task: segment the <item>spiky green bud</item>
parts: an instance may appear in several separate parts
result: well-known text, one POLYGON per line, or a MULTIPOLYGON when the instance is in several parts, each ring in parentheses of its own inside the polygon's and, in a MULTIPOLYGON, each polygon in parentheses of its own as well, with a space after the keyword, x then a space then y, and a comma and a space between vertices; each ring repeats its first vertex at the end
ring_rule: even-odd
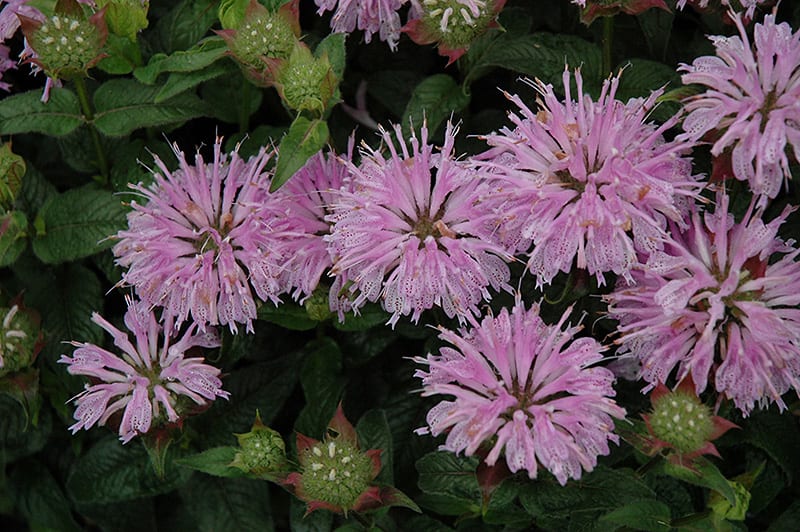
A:
POLYGON ((712 414, 709 407, 701 402, 697 396, 677 389, 660 397, 653 402, 653 412, 648 416, 654 437, 668 443, 681 453, 691 453, 700 449, 708 442, 714 432, 714 423, 712 414))

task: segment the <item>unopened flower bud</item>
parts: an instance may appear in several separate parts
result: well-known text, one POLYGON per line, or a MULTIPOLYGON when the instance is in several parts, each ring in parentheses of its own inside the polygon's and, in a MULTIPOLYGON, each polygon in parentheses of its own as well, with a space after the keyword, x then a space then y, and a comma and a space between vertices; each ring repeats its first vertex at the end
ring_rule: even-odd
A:
POLYGON ((648 419, 654 436, 663 441, 668 443, 680 453, 691 453, 701 448, 707 443, 714 432, 714 424, 710 408, 701 402, 697 396, 677 389, 660 397, 653 402, 653 410, 648 419))
POLYGON ((298 43, 287 61, 283 65, 277 77, 277 86, 284 100, 289 107, 297 111, 308 110, 320 112, 324 111, 336 88, 336 79, 327 56, 315 57, 306 46, 298 43))
POLYGON ((26 167, 24 159, 12 152, 10 143, 0 146, 0 206, 4 211, 13 205, 21 186, 23 177, 26 171, 26 167))
POLYGON ((237 453, 231 465, 249 473, 259 476, 282 471, 286 466, 285 443, 278 432, 262 424, 258 416, 250 432, 236 435, 241 451, 237 453))
POLYGON ((322 501, 336 507, 347 508, 354 508, 362 494, 367 490, 374 476, 373 460, 366 453, 359 450, 357 446, 340 438, 335 438, 318 443, 305 451, 299 458, 302 465, 303 486, 306 496, 312 500, 322 501))
POLYGON ((38 348, 40 330, 34 319, 26 312, 21 310, 19 306, 15 304, 10 307, 0 307, 0 336, 0 376, 19 371, 31 365, 35 358, 38 348))
POLYGON ((328 286, 323 286, 321 289, 315 290, 313 294, 304 301, 303 305, 309 318, 315 321, 324 321, 332 316, 329 299, 330 297, 329 293, 330 289, 328 286))

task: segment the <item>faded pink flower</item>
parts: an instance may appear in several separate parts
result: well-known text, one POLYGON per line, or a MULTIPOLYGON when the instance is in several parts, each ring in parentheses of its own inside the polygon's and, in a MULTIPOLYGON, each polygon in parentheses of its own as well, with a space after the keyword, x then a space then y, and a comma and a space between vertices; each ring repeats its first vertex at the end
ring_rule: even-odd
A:
POLYGON ((164 317, 174 317, 177 326, 190 318, 203 330, 208 325, 224 325, 237 332, 237 323, 245 324, 248 331, 252 331, 252 322, 256 317, 256 303, 253 292, 263 301, 279 302, 278 295, 286 290, 283 279, 285 259, 269 247, 270 220, 259 214, 261 206, 267 200, 270 174, 264 169, 273 153, 264 149, 246 162, 235 151, 229 155, 221 154, 221 139, 216 139, 213 162, 207 164, 199 153, 195 157, 195 164, 191 165, 177 146, 173 146, 180 167, 173 172, 157 157, 153 184, 147 188, 141 185, 131 185, 146 201, 143 205, 133 201, 127 229, 118 233, 119 242, 113 248, 118 264, 126 269, 121 282, 135 287, 137 294, 147 305, 164 307, 164 317))
POLYGON ((356 310, 367 301, 382 301, 383 308, 392 315, 389 324, 394 325, 401 315, 411 314, 412 321, 418 321, 423 311, 439 305, 448 317, 458 316, 461 321, 469 313, 478 313, 477 304, 491 297, 488 288, 511 290, 507 283, 510 273, 505 261, 510 258, 498 244, 477 236, 481 226, 475 220, 486 214, 480 210, 478 187, 481 181, 467 164, 455 159, 453 153, 457 128, 448 123, 443 148, 437 154, 429 143, 427 127, 423 125, 420 138, 413 134, 407 143, 399 125, 395 127, 396 145, 388 131, 382 130, 382 137, 390 156, 385 158, 382 152, 365 146, 361 166, 348 163, 352 177, 351 190, 343 190, 328 221, 334 222, 331 235, 324 237, 329 244, 334 263, 332 274, 346 278, 346 293, 355 297, 351 306, 356 310))
POLYGON ((686 72, 682 77, 684 84, 699 84, 707 87, 706 92, 687 100, 686 109, 689 113, 683 124, 684 133, 681 138, 695 142, 714 130, 714 143, 711 149, 712 156, 721 156, 725 150, 731 149, 733 173, 737 179, 749 182, 751 190, 756 194, 771 198, 777 195, 783 183, 791 177, 787 155, 788 144, 792 146, 795 159, 800 160, 800 32, 793 33, 788 23, 776 24, 774 15, 767 15, 762 23, 756 24, 754 30, 754 42, 752 47, 739 15, 732 17, 741 35, 729 37, 716 36, 710 37, 717 51, 717 56, 706 56, 695 59, 692 65, 681 65, 680 69, 686 72))
POLYGON ((773 401, 782 409, 787 408, 780 395, 791 389, 800 390, 800 267, 795 260, 800 251, 792 242, 784 242, 777 238, 777 230, 792 210, 788 208, 778 217, 765 225, 753 203, 738 224, 728 212, 728 195, 718 193, 715 213, 693 211, 688 229, 680 232, 676 226, 663 251, 652 253, 645 265, 634 272, 635 287, 621 286, 607 297, 610 315, 620 321, 620 351, 631 354, 642 362, 641 377, 650 384, 646 389, 667 381, 673 374, 678 382, 691 376, 698 394, 710 386, 730 399, 747 416, 757 403, 765 405, 773 401))
POLYGON ((74 433, 81 429, 88 429, 95 425, 104 425, 112 415, 124 409, 119 427, 120 438, 124 444, 134 437, 148 432, 151 426, 177 422, 187 412, 186 404, 181 402, 181 396, 186 396, 198 405, 203 406, 219 397, 228 398, 229 394, 221 389, 220 370, 205 363, 203 358, 187 358, 185 353, 194 347, 214 348, 220 345, 219 338, 211 332, 199 333, 196 324, 192 324, 178 340, 174 332, 172 317, 168 315, 162 329, 152 311, 143 303, 129 300, 124 324, 134 335, 133 343, 127 332, 122 332, 95 312, 91 320, 110 334, 121 353, 117 354, 90 343, 70 342, 77 348, 70 357, 63 354, 58 362, 68 364, 67 372, 74 375, 86 375, 92 379, 93 384, 87 384, 84 391, 75 398, 76 409, 73 417, 77 422, 69 428, 74 433), (163 331, 164 337, 163 343, 159 344, 159 336, 163 331))
POLYGON ((11 86, 6 82, 2 82, 3 74, 7 71, 16 68, 16 63, 10 59, 9 54, 10 50, 7 46, 0 44, 0 90, 10 91, 11 86))
POLYGON ((548 325, 539 316, 539 303, 526 310, 519 298, 510 313, 504 308, 497 317, 489 315, 479 323, 470 316, 471 329, 454 332, 440 327, 440 338, 455 347, 442 347, 439 354, 413 358, 416 362, 430 366, 428 371, 418 370, 415 375, 423 381, 423 396, 442 395, 453 397, 436 404, 427 415, 428 426, 417 432, 437 435, 447 432, 447 437, 442 449, 471 456, 485 443, 490 450, 484 461, 492 467, 503 452, 511 472, 526 470, 530 478, 537 478, 539 464, 551 472, 563 486, 569 478, 579 479, 583 470, 592 471, 599 456, 609 454, 608 440, 618 443, 613 418, 623 418, 626 412, 614 402, 613 375, 608 369, 593 365, 602 360, 605 348, 591 337, 574 338, 582 326, 564 326, 572 309, 567 310, 556 325, 548 325))
POLYGON ((371 40, 373 35, 378 34, 381 41, 387 42, 392 50, 396 50, 399 39, 401 24, 398 11, 408 0, 315 0, 320 15, 327 11, 334 11, 331 21, 331 28, 334 32, 351 33, 357 28, 364 32, 364 39, 368 44, 371 40))
POLYGON ((509 113, 514 129, 506 128, 485 138, 493 148, 481 156, 485 172, 497 182, 494 192, 485 199, 496 214, 491 231, 505 243, 522 251, 530 250, 528 266, 540 285, 550 283, 559 271, 570 272, 577 257, 577 267, 595 275, 601 284, 605 283, 604 272, 611 271, 630 280, 629 272, 637 260, 636 249, 656 250, 667 219, 682 220, 687 204, 700 187, 691 171, 691 162, 685 155, 691 146, 684 142, 667 142, 662 135, 678 121, 675 117, 660 126, 645 121, 662 91, 655 91, 646 99, 632 99, 625 103, 615 99, 620 77, 606 79, 597 102, 584 93, 581 73, 576 71, 577 101, 572 100, 569 71, 562 76, 567 99, 562 104, 551 87, 539 81, 529 82, 539 94, 541 111, 534 112, 516 95, 505 95, 520 109, 520 114, 509 113))

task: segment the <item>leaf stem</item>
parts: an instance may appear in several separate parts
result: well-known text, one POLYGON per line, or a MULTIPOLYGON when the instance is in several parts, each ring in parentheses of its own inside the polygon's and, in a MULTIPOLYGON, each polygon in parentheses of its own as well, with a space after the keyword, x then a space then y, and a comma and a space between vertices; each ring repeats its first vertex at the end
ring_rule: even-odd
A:
POLYGON ((86 120, 96 153, 98 166, 102 176, 102 183, 107 185, 109 176, 109 169, 107 159, 101 143, 100 135, 94 125, 94 112, 90 103, 85 81, 81 76, 74 79, 75 86, 83 115, 86 120))
POLYGON ((603 75, 606 76, 611 73, 612 65, 612 51, 614 28, 614 16, 602 16, 603 24, 602 49, 602 67, 603 75))

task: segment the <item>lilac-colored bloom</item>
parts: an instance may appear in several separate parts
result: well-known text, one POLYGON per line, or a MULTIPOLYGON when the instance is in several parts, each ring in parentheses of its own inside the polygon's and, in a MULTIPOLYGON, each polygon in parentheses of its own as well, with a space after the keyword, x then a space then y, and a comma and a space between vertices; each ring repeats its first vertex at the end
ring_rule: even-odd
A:
POLYGON ((270 236, 270 247, 289 261, 285 266, 287 289, 292 290, 292 298, 301 301, 311 295, 318 286, 322 274, 332 266, 333 262, 326 243, 322 237, 330 233, 331 223, 324 218, 332 213, 332 207, 344 185, 348 170, 344 160, 332 153, 327 155, 320 152, 315 155, 283 186, 275 193, 273 198, 264 204, 264 215, 275 220, 270 236))
POLYGON ((733 173, 737 179, 749 182, 751 190, 756 194, 771 198, 776 196, 782 185, 791 175, 786 152, 789 144, 793 149, 795 159, 800 160, 800 32, 793 33, 788 23, 776 24, 774 15, 767 15, 762 23, 756 24, 754 30, 754 42, 752 46, 739 16, 732 16, 741 35, 729 37, 715 36, 711 37, 717 52, 717 56, 705 56, 697 59, 690 65, 681 65, 680 69, 687 72, 682 77, 684 84, 699 84, 707 87, 706 92, 688 100, 685 107, 689 113, 683 124, 685 132, 682 137, 695 142, 714 129, 719 134, 710 150, 716 157, 731 148, 733 173))
POLYGON ((507 283, 510 273, 505 261, 510 258, 497 243, 478 237, 480 226, 475 220, 485 215, 478 200, 480 179, 466 163, 455 159, 453 153, 456 128, 448 124, 443 148, 437 154, 429 143, 427 127, 423 125, 419 139, 415 134, 406 144, 399 126, 394 127, 398 142, 394 144, 390 132, 383 130, 383 140, 390 155, 387 159, 379 150, 364 148, 362 165, 349 164, 353 179, 350 190, 343 191, 329 220, 335 223, 331 235, 326 236, 334 261, 332 273, 348 280, 348 293, 355 296, 352 305, 356 310, 366 302, 381 299, 384 309, 393 315, 388 322, 393 326, 401 315, 409 315, 415 323, 425 310, 439 305, 449 317, 458 316, 461 321, 467 313, 478 313, 477 304, 490 298, 489 288, 511 290, 507 283))
POLYGON ((329 11, 334 11, 331 22, 331 28, 336 32, 350 33, 357 29, 364 31, 365 42, 370 42, 373 34, 378 34, 381 41, 387 42, 392 50, 396 50, 400 34, 401 23, 398 11, 408 0, 315 0, 319 14, 329 11))
POLYGON ((118 232, 119 241, 113 248, 118 264, 128 270, 123 274, 123 282, 134 287, 139 297, 150 306, 163 306, 165 317, 174 317, 177 326, 191 317, 202 330, 207 325, 226 325, 235 333, 239 322, 247 325, 247 331, 252 331, 252 322, 256 317, 256 303, 253 292, 262 300, 279 303, 278 295, 286 290, 283 282, 285 258, 269 248, 270 221, 259 214, 261 205, 267 200, 270 175, 264 168, 273 154, 265 149, 246 162, 235 152, 227 156, 221 153, 221 138, 214 144, 214 159, 207 164, 198 152, 196 156, 192 166, 177 146, 173 147, 180 167, 173 172, 156 156, 155 182, 148 188, 138 185, 131 185, 146 200, 146 204, 131 203, 133 210, 128 216, 128 229, 118 232))
POLYGON ((185 396, 201 407, 218 397, 229 398, 229 393, 221 389, 220 370, 205 363, 203 358, 186 358, 185 353, 193 347, 211 348, 220 346, 219 338, 211 332, 199 333, 193 323, 179 339, 175 333, 171 317, 167 317, 163 329, 164 336, 163 343, 159 344, 159 336, 162 330, 153 313, 141 302, 129 301, 124 323, 134 336, 133 342, 127 332, 122 332, 95 312, 91 320, 110 334, 121 353, 116 354, 93 344, 72 342, 76 348, 71 357, 63 354, 58 362, 68 364, 68 373, 75 375, 87 375, 97 384, 87 384, 84 391, 75 398, 76 409, 74 415, 76 423, 69 428, 74 433, 81 429, 88 429, 95 425, 104 425, 112 415, 124 409, 119 428, 120 439, 126 443, 136 436, 148 432, 151 426, 177 422, 185 412, 179 396, 185 396))
POLYGON ((9 58, 10 49, 7 46, 0 44, 0 90, 10 91, 10 85, 6 82, 2 82, 3 74, 7 71, 13 69, 16 65, 14 61, 9 58))
POLYGON ((656 249, 667 219, 680 220, 699 186, 691 172, 691 161, 683 155, 691 148, 688 143, 666 142, 662 134, 676 123, 676 117, 659 126, 645 121, 662 91, 653 92, 647 99, 632 99, 626 103, 615 99, 620 76, 607 79, 596 102, 584 93, 581 73, 576 71, 577 101, 572 101, 569 71, 562 76, 567 99, 562 104, 551 87, 539 81, 530 83, 539 93, 541 110, 534 112, 516 95, 506 95, 520 109, 520 114, 510 113, 514 129, 505 128, 485 138, 493 148, 480 157, 488 174, 497 180, 496 190, 485 201, 497 214, 491 229, 506 244, 526 252, 532 244, 528 265, 540 285, 549 283, 559 271, 570 272, 577 257, 577 266, 596 276, 601 284, 605 282, 603 273, 610 271, 629 279, 629 272, 637 260, 636 249, 656 249))
POLYGON ((618 443, 613 418, 623 418, 626 412, 612 400, 614 375, 607 368, 593 366, 603 358, 604 347, 591 337, 574 338, 581 326, 564 326, 571 309, 564 314, 556 325, 548 325, 540 318, 538 303, 528 311, 519 299, 511 312, 504 308, 497 317, 489 315, 479 324, 471 316, 472 330, 451 331, 441 328, 440 338, 455 347, 442 347, 439 354, 413 358, 416 362, 430 366, 428 372, 418 370, 415 375, 423 380, 423 396, 444 395, 453 397, 438 403, 427 414, 428 427, 418 431, 436 436, 447 431, 447 437, 442 449, 471 456, 485 443, 491 448, 486 458, 487 465, 494 465, 503 451, 510 471, 526 470, 531 478, 536 478, 539 465, 550 471, 563 486, 569 478, 579 479, 583 470, 591 471, 596 464, 597 456, 609 454, 608 440, 618 443))
MULTIPOLYGON (((753 16, 756 8, 760 5, 771 3, 775 0, 736 0, 732 2, 729 0, 720 0, 720 4, 735 13, 744 10, 744 14, 746 18, 751 19, 753 16)), ((681 10, 688 4, 693 5, 701 9, 707 8, 709 4, 709 0, 678 0, 676 7, 681 10)))
POLYGON ((791 389, 800 390, 800 266, 795 260, 800 251, 792 242, 782 242, 776 235, 779 227, 791 211, 788 207, 780 216, 765 225, 752 203, 740 223, 735 223, 728 211, 728 196, 718 193, 715 213, 693 211, 688 229, 682 232, 675 228, 663 251, 652 254, 644 266, 634 272, 635 287, 622 286, 608 296, 610 314, 619 320, 621 351, 629 353, 642 362, 641 377, 652 386, 666 382, 674 374, 678 382, 691 375, 698 394, 710 386, 734 401, 735 405, 746 415, 759 403, 764 405, 772 401, 785 408, 781 395, 791 389))

